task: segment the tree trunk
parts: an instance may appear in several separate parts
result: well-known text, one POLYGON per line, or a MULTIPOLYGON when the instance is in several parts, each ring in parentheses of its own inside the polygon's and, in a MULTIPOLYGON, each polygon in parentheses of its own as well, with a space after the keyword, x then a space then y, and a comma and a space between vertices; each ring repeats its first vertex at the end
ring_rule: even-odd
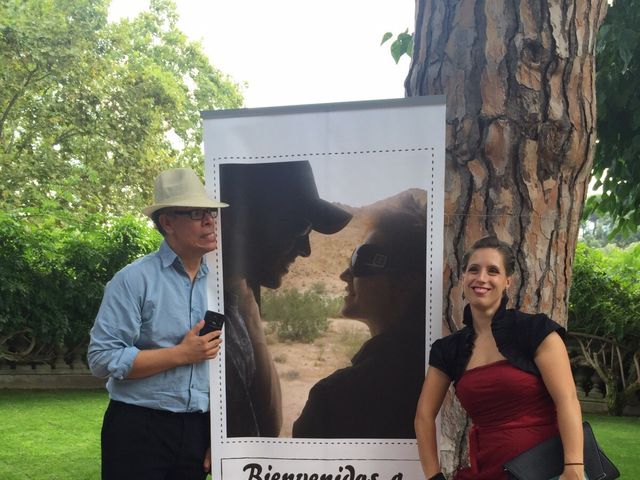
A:
MULTIPOLYGON (((447 95, 447 123, 445 225, 445 262, 443 320, 447 330, 454 331, 460 326, 463 305, 460 279, 460 262, 467 247, 483 235, 494 234, 514 247, 517 254, 517 272, 510 289, 511 305, 526 311, 543 312, 565 325, 573 259, 581 214, 590 176, 595 140, 595 36, 607 10, 607 0, 417 0, 413 59, 405 85, 407 96, 442 94, 447 95)), ((455 447, 455 452, 444 452, 444 466, 450 471, 463 455, 457 446, 465 443, 446 437, 443 448, 455 447)))
POLYGON ((612 379, 607 379, 605 383, 605 399, 607 404, 608 414, 611 416, 622 416, 626 403, 626 397, 624 391, 619 390, 618 383, 614 378, 612 379))

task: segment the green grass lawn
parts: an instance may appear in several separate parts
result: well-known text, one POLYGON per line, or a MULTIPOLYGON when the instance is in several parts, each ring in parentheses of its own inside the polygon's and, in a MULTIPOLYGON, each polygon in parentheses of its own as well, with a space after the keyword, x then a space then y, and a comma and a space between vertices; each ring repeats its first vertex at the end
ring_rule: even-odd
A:
POLYGON ((599 445, 621 472, 621 478, 631 480, 640 479, 640 417, 610 417, 605 415, 585 414, 584 417, 591 425, 599 445))
POLYGON ((108 402, 108 396, 105 390, 73 391, 3 391, 0 395, 0 479, 7 480, 45 479, 50 480, 94 480, 100 478, 100 433, 102 418, 108 402))
MULTIPOLYGON (((103 391, 12 391, 0 390, 0 480, 94 480, 100 478, 100 430, 104 411, 108 402, 107 392, 103 391)), ((601 446, 609 457, 620 469, 623 479, 640 479, 640 417, 610 417, 602 415, 587 414, 584 418, 590 422, 601 446)))

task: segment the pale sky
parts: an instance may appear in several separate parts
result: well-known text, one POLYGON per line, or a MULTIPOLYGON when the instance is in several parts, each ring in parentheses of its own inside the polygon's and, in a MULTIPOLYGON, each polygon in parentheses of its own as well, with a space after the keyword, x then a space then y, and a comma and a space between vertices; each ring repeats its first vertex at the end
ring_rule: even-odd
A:
MULTIPOLYGON (((414 30, 414 2, 409 0, 175 0, 180 17, 179 28, 193 40, 200 40, 212 64, 239 83, 247 84, 244 93, 246 107, 262 107, 405 97, 403 83, 408 71, 409 60, 406 56, 396 65, 389 52, 389 42, 380 47, 381 36, 388 30, 396 34, 408 29, 414 30)), ((131 17, 148 7, 148 0, 112 0, 110 18, 131 17)))

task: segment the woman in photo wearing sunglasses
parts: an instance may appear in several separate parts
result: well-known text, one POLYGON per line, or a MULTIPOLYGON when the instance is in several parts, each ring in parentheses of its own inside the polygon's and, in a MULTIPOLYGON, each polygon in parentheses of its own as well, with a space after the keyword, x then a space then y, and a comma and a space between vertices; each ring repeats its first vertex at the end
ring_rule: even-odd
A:
POLYGON ((449 386, 453 382, 457 397, 473 421, 469 436, 470 466, 459 468, 453 478, 457 480, 504 480, 508 478, 502 466, 508 461, 543 441, 560 434, 564 451, 564 470, 559 479, 583 479, 583 441, 580 408, 567 352, 562 337, 565 329, 543 314, 530 315, 506 307, 508 301, 506 291, 511 282, 515 267, 515 257, 510 247, 495 237, 486 237, 477 241, 463 257, 463 291, 468 304, 464 310, 464 328, 433 343, 430 353, 429 367, 417 410, 416 429, 420 458, 427 479, 445 479, 440 470, 436 439, 435 420, 449 386))
POLYGON ((364 322, 369 328, 372 338, 367 341, 353 358, 351 366, 338 370, 320 381, 312 388, 303 411, 293 426, 293 436, 309 438, 415 438, 413 419, 424 376, 426 215, 426 209, 411 197, 407 197, 401 207, 381 210, 374 214, 362 244, 354 250, 350 264, 339 277, 347 284, 342 313, 345 317, 364 322))

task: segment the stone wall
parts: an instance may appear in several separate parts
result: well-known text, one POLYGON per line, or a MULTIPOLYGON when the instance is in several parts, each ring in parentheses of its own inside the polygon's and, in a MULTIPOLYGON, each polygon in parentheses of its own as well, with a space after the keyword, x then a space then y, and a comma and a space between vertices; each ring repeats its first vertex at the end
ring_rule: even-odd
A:
MULTIPOLYGON (((97 389, 104 388, 106 380, 97 378, 92 375, 84 359, 77 358, 70 364, 63 361, 58 361, 53 364, 10 364, 0 360, 0 389, 97 389)), ((582 365, 574 366, 573 371, 577 390, 583 413, 607 413, 607 408, 604 396, 604 385, 593 369, 582 365)), ((635 400, 623 410, 625 415, 640 416, 640 401, 635 400)))
MULTIPOLYGON (((576 384, 576 388, 583 412, 588 413, 607 413, 607 407, 605 399, 605 387, 604 383, 591 367, 583 365, 573 366, 573 373, 576 384)), ((624 410, 624 415, 635 416, 640 416, 640 402, 636 395, 636 400, 628 404, 624 410)))
POLYGON ((0 389, 89 389, 104 388, 106 380, 94 377, 83 360, 78 359, 69 364, 59 360, 53 364, 16 364, 0 361, 0 389))

